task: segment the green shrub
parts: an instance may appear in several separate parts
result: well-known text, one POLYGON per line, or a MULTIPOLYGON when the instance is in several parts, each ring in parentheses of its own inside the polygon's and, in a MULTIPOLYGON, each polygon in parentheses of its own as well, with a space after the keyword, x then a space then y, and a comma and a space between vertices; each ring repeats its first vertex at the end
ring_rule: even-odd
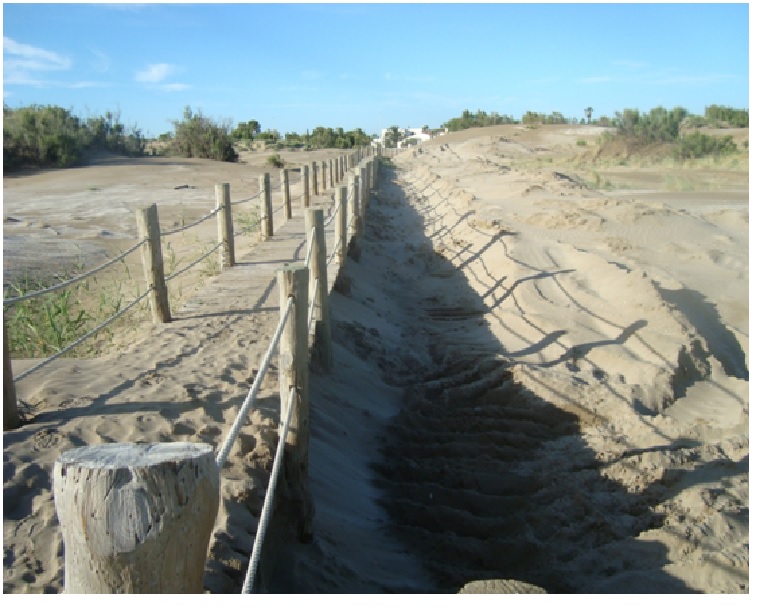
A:
POLYGON ((281 158, 279 154, 271 154, 267 159, 267 163, 272 166, 276 168, 283 168, 286 162, 281 158))
POLYGON ((3 135, 4 169, 11 170, 27 164, 39 166, 69 167, 81 161, 87 150, 98 149, 129 155, 139 155, 144 152, 145 140, 138 129, 127 130, 119 120, 119 113, 107 112, 104 117, 90 117, 85 122, 62 107, 35 105, 13 109, 4 104, 3 115, 3 135))
POLYGON ((225 124, 219 124, 204 116, 200 111, 193 113, 188 105, 184 110, 182 120, 172 122, 175 129, 175 134, 170 146, 170 153, 187 158, 196 158, 211 159, 219 161, 235 162, 238 158, 233 141, 229 133, 229 127, 225 124))
POLYGON ((682 160, 699 158, 712 155, 716 157, 733 153, 737 151, 737 145, 731 136, 727 136, 719 138, 703 134, 699 132, 697 132, 683 136, 677 147, 675 154, 677 158, 682 160))

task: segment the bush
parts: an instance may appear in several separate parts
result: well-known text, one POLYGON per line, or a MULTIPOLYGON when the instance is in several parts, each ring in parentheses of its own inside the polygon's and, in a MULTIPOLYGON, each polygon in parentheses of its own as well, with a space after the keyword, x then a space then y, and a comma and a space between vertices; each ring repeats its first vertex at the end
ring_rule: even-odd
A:
POLYGON ((14 169, 26 164, 41 166, 67 167, 79 163, 88 149, 100 149, 128 155, 139 155, 144 153, 145 140, 137 128, 127 131, 119 119, 119 113, 107 112, 104 117, 91 117, 85 122, 59 106, 40 106, 36 105, 14 109, 4 105, 3 114, 3 127, 4 169, 14 169))
POLYGON ((737 148, 736 144, 731 136, 726 136, 721 138, 713 137, 698 132, 682 137, 678 146, 675 154, 677 158, 682 160, 700 158, 706 156, 712 155, 716 157, 736 152, 737 148))
POLYGON ((283 168, 286 162, 281 158, 279 154, 271 154, 267 159, 267 163, 272 166, 276 168, 283 168))
POLYGON ((199 111, 193 114, 189 106, 184 109, 182 120, 173 122, 175 133, 170 148, 170 153, 187 158, 200 158, 231 162, 237 161, 238 155, 235 150, 233 140, 229 133, 229 126, 225 124, 218 124, 206 117, 199 111))

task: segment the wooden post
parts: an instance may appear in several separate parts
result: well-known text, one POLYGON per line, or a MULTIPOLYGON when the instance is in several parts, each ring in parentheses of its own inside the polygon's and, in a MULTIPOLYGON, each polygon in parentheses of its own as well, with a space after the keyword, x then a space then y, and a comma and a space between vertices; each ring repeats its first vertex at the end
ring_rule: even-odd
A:
POLYGON ((292 219, 292 212, 290 194, 289 173, 288 169, 282 169, 282 180, 283 196, 285 215, 285 221, 292 219))
POLYGON ((306 543, 312 540, 314 507, 308 480, 309 410, 309 385, 308 331, 307 320, 308 314, 309 268, 298 264, 290 264, 277 271, 281 313, 285 312, 289 298, 294 297, 292 315, 288 318, 280 340, 279 380, 281 404, 280 433, 288 419, 289 407, 287 403, 292 389, 296 389, 297 398, 286 438, 284 466, 282 481, 285 494, 297 517, 297 528, 299 539, 306 543))
POLYGON ((170 309, 164 275, 164 269, 159 222, 156 203, 147 208, 136 211, 137 216, 138 234, 140 239, 146 239, 147 243, 142 247, 142 258, 146 283, 151 290, 150 297, 151 310, 154 323, 167 323, 171 321, 170 309))
POLYGON ((309 172, 309 168, 306 164, 302 168, 303 197, 303 204, 304 208, 309 207, 310 203, 309 172))
POLYGON ((270 182, 270 175, 266 173, 262 175, 261 186, 261 211, 260 215, 261 219, 261 223, 262 239, 265 240, 274 235, 273 217, 270 182))
MULTIPOLYGON (((314 229, 314 245, 309 264, 310 276, 309 289, 311 294, 317 279, 317 294, 315 306, 315 314, 308 314, 308 318, 316 314, 315 341, 315 346, 320 366, 326 371, 330 371, 332 367, 332 357, 330 307, 328 296, 327 251, 325 238, 323 208, 319 208, 310 208, 305 217, 305 228, 308 238, 314 229)), ((310 294, 309 303, 311 304, 313 298, 310 294)))
POLYGON ((215 185, 215 201, 218 211, 217 215, 218 235, 219 242, 221 245, 219 249, 220 265, 221 269, 235 266, 234 233, 230 196, 230 183, 223 183, 215 185))
POLYGON ((312 195, 319 196, 318 185, 318 174, 317 170, 318 166, 316 161, 312 161, 311 166, 311 179, 312 195))
POLYGON ((20 424, 15 386, 13 378, 11 361, 9 352, 5 322, 3 320, 3 350, 4 366, 3 379, 4 391, 3 414, 3 431, 17 428, 20 424))
POLYGON ((347 186, 336 186, 336 200, 338 208, 335 220, 336 261, 340 268, 343 265, 344 255, 346 253, 347 235, 346 231, 347 227, 347 207, 346 203, 347 195, 347 186))
POLYGON ((337 184, 339 183, 341 178, 339 174, 339 161, 338 157, 332 159, 333 169, 333 174, 336 185, 337 184))
POLYGON ((64 543, 64 593, 203 593, 203 580, 209 542, 219 506, 219 474, 212 446, 174 441, 173 443, 133 444, 119 443, 73 448, 61 454, 53 468, 53 495, 64 543))
POLYGON ((360 213, 361 223, 364 224, 366 214, 368 187, 368 174, 366 166, 363 164, 358 167, 357 171, 359 172, 360 182, 360 213))
POLYGON ((327 188, 327 163, 325 160, 321 162, 321 177, 322 187, 323 193, 327 188))

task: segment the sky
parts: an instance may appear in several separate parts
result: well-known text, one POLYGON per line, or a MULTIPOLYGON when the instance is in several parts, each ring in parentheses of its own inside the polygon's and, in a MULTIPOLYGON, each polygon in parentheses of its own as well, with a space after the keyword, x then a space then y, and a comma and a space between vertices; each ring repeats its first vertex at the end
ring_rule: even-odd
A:
POLYGON ((594 120, 630 108, 646 112, 657 106, 682 108, 701 115, 713 104, 749 109, 750 13, 755 14, 755 3, 608 4, 550 3, 377 3, 248 3, 52 4, 7 2, 3 4, 3 101, 7 106, 59 105, 82 117, 119 112, 121 121, 151 138, 172 130, 187 106, 218 122, 258 121, 263 130, 304 133, 319 126, 377 134, 389 126, 437 128, 465 110, 495 112, 519 119, 528 111, 581 119, 589 106, 594 120))

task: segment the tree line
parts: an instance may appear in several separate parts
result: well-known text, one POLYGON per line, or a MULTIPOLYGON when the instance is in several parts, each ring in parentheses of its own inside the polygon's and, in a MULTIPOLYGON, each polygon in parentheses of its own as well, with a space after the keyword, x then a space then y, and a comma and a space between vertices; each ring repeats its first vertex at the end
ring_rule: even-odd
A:
MULTIPOLYGON (((125 155, 145 155, 149 141, 138 127, 127 127, 120 121, 120 112, 108 112, 103 115, 81 119, 71 111, 55 105, 35 105, 12 108, 4 103, 3 114, 3 170, 12 170, 28 165, 40 167, 69 167, 82 162, 92 151, 105 151, 125 155)), ((171 121, 174 131, 160 135, 159 140, 166 144, 165 153, 177 156, 235 162, 239 157, 235 146, 239 143, 248 145, 260 140, 275 149, 288 147, 349 149, 369 145, 373 139, 359 128, 350 131, 339 128, 318 127, 304 134, 288 133, 282 138, 276 130, 263 131, 259 122, 253 119, 239 123, 233 128, 229 120, 217 121, 186 106, 179 120, 171 121)))
POLYGON ((145 140, 137 128, 127 128, 120 120, 120 112, 108 112, 101 116, 94 116, 83 119, 77 117, 67 110, 57 106, 34 105, 16 109, 3 105, 3 170, 16 168, 29 164, 43 166, 65 167, 74 165, 81 161, 89 150, 103 150, 128 155, 140 155, 144 152, 145 140))

